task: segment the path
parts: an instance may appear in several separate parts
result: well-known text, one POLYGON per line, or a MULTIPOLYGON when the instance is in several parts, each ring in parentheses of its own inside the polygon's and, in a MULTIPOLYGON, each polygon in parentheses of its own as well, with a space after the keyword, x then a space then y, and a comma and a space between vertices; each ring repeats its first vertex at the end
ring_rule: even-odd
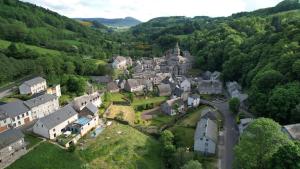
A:
POLYGON ((217 101, 208 101, 203 99, 202 98, 201 103, 213 106, 214 107, 220 111, 223 117, 224 122, 223 126, 224 132, 224 147, 222 147, 222 151, 221 149, 222 154, 219 154, 221 158, 220 165, 220 169, 232 169, 232 165, 234 157, 234 154, 233 149, 238 140, 238 135, 237 124, 236 124, 234 116, 232 114, 229 109, 228 102, 226 101, 221 102, 221 101, 215 102, 217 101))

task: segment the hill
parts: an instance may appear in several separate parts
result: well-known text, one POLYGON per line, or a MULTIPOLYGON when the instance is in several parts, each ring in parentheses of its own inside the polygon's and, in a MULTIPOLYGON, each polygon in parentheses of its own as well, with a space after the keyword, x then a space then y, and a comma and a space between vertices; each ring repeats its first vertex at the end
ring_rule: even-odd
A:
POLYGON ((133 50, 145 49, 141 55, 147 56, 151 55, 158 56, 166 49, 170 48, 178 41, 184 50, 189 50, 196 58, 195 66, 203 71, 208 70, 212 71, 217 70, 222 72, 222 77, 224 81, 238 81, 249 94, 249 105, 251 112, 258 116, 270 117, 282 124, 296 123, 300 123, 300 89, 299 85, 300 75, 300 8, 299 1, 293 0, 286 0, 271 8, 262 9, 251 12, 243 12, 227 17, 213 18, 200 16, 192 18, 184 17, 166 17, 156 18, 131 28, 129 34, 132 38, 133 50))
POLYGON ((143 23, 142 22, 132 17, 127 17, 123 18, 117 18, 113 19, 101 18, 74 18, 81 21, 86 21, 94 23, 102 24, 109 27, 130 27, 135 26, 141 23, 143 23))

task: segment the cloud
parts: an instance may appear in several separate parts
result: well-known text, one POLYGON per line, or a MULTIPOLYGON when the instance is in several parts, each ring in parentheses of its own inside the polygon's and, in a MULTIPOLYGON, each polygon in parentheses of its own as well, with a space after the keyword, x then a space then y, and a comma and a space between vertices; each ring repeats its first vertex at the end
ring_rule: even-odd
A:
POLYGON ((52 10, 69 17, 93 17, 116 18, 130 16, 135 17, 143 21, 146 21, 152 18, 162 16, 187 16, 191 17, 196 16, 202 16, 202 15, 214 17, 221 16, 228 16, 234 13, 245 11, 249 11, 261 8, 270 7, 275 5, 281 1, 279 0, 23 0, 52 10))

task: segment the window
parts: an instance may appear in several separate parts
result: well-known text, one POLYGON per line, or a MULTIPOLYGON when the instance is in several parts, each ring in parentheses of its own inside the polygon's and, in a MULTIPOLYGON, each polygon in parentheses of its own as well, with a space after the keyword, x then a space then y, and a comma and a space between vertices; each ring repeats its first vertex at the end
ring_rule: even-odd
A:
POLYGON ((24 118, 25 117, 25 113, 21 115, 23 116, 22 117, 24 118))
POLYGON ((18 125, 21 125, 21 123, 22 122, 18 121, 18 125))
POLYGON ((17 116, 18 121, 20 118, 20 116, 17 116))
POLYGON ((54 127, 53 132, 55 132, 55 128, 54 127))
POLYGON ((13 123, 13 126, 16 127, 16 123, 13 123))
POLYGON ((29 112, 26 112, 26 115, 29 116, 29 112))
POLYGON ((12 118, 13 123, 15 120, 15 118, 12 118))
POLYGON ((56 137, 56 133, 54 133, 54 137, 56 137))
POLYGON ((43 124, 41 126, 43 129, 43 124))
POLYGON ((6 120, 4 120, 4 123, 6 123, 6 120))

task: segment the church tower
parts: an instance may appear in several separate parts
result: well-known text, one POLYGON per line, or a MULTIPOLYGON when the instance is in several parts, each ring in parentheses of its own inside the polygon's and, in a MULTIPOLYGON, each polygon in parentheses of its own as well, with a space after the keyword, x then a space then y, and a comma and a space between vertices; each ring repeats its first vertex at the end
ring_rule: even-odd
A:
POLYGON ((180 50, 178 42, 177 42, 175 47, 174 50, 174 55, 175 55, 179 56, 180 54, 180 50))

